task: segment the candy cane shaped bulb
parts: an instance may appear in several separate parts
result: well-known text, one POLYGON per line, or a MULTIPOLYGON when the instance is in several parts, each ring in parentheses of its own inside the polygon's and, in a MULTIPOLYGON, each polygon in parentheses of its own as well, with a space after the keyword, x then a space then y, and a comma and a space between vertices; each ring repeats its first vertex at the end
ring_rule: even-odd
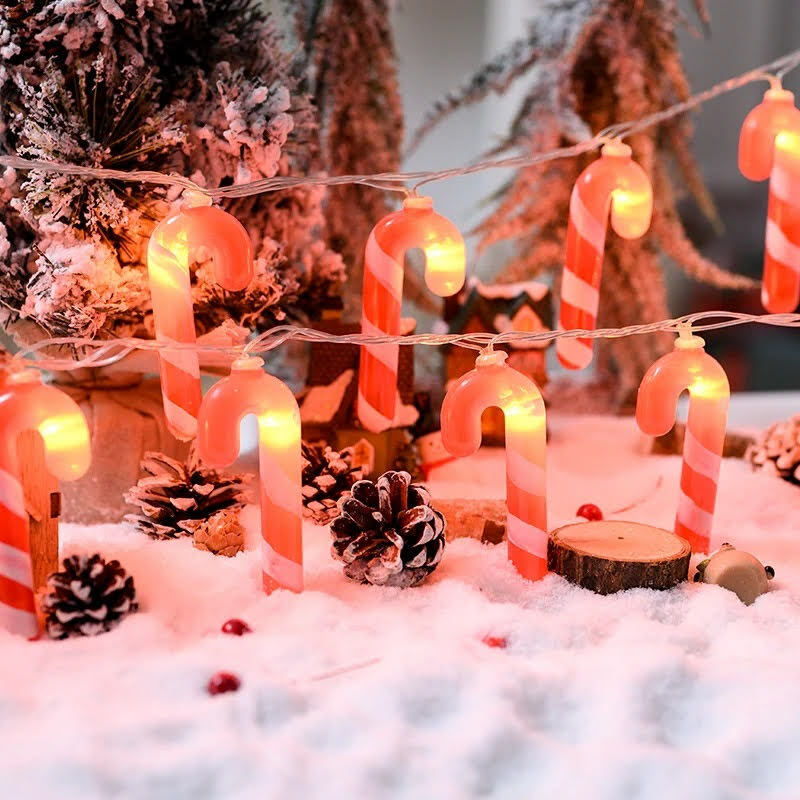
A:
MULTIPOLYGON (((559 327, 569 330, 578 329, 592 330, 596 327, 606 231, 609 218, 614 231, 624 239, 640 238, 649 228, 653 204, 652 187, 645 171, 631 159, 631 148, 615 139, 601 149, 601 157, 588 166, 578 178, 571 194, 565 265, 562 277, 559 327)), ((586 338, 562 338, 557 341, 556 349, 561 364, 570 369, 582 369, 590 363, 593 355, 591 340, 586 338)))
MULTIPOLYGON (((411 249, 421 248, 425 255, 425 281, 430 290, 441 296, 449 296, 459 291, 465 280, 465 249, 462 236, 454 224, 435 212, 430 197, 411 196, 405 200, 402 209, 386 216, 375 225, 366 243, 362 299, 362 333, 376 336, 400 334, 405 253, 411 249)), ((359 373, 358 416, 366 428, 374 432, 380 432, 392 426, 396 407, 398 363, 398 344, 380 344, 362 346, 359 373)))
POLYGON ((463 376, 447 393, 441 409, 442 442, 447 451, 457 457, 467 456, 477 451, 481 443, 481 415, 487 407, 498 407, 504 412, 506 444, 507 508, 507 533, 509 558, 523 577, 535 580, 547 573, 547 526, 545 460, 546 454, 546 416, 541 392, 531 379, 505 364, 507 353, 500 351, 487 351, 478 356, 475 369, 463 376))
MULTIPOLYGON (((228 291, 240 291, 250 283, 253 273, 252 249, 248 233, 236 218, 221 209, 210 205, 210 199, 205 195, 187 192, 184 197, 189 205, 157 225, 152 232, 148 245, 147 260, 156 336, 160 343, 193 344, 196 340, 191 288, 190 267, 194 253, 201 247, 213 262, 216 281, 228 291)), ((196 435, 197 424, 196 419, 202 397, 198 353, 190 349, 161 349, 159 353, 163 400, 167 425, 175 437, 187 441, 196 435)))
POLYGON ((647 435, 660 436, 668 432, 675 423, 678 398, 687 389, 690 397, 683 451, 683 462, 680 483, 680 496, 674 531, 688 540, 694 552, 709 553, 712 524, 726 427, 729 395, 729 383, 722 366, 704 350, 704 340, 683 329, 675 343, 675 349, 655 362, 644 376, 638 393, 636 415, 638 426, 647 435))
POLYGON ((254 413, 258 423, 263 587, 267 594, 277 588, 286 588, 299 592, 303 587, 300 415, 294 395, 284 383, 263 371, 263 359, 256 357, 243 357, 232 363, 231 374, 214 385, 203 399, 198 418, 198 448, 201 457, 212 465, 222 467, 231 465, 239 455, 239 426, 243 417, 254 413))
POLYGON ((748 114, 742 126, 739 143, 739 169, 749 180, 760 181, 769 178, 769 191, 762 290, 762 303, 771 313, 784 313, 794 311, 800 299, 800 110, 795 106, 793 93, 781 88, 771 88, 765 93, 763 101, 748 114))
POLYGON ((42 384, 40 373, 34 369, 8 375, 0 391, 0 626, 12 632, 31 637, 36 635, 38 628, 35 609, 33 578, 30 553, 30 532, 21 479, 17 442, 19 435, 26 431, 37 430, 43 441, 47 470, 61 480, 75 480, 87 471, 90 461, 90 443, 88 427, 83 414, 73 399, 57 388, 42 384))

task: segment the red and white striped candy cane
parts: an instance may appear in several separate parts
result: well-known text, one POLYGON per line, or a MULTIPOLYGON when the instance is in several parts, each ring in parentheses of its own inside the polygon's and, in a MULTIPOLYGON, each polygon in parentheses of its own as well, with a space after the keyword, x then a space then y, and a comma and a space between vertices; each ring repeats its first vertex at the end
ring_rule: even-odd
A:
POLYGON ((8 376, 0 392, 0 627, 13 633, 34 638, 38 631, 32 572, 29 523, 21 480, 17 444, 19 434, 36 429, 44 441, 47 470, 62 480, 76 479, 87 471, 90 460, 89 431, 83 414, 72 398, 55 387, 42 385, 39 371, 29 370, 8 376))
POLYGON ((758 181, 769 178, 769 191, 762 290, 762 304, 771 313, 784 313, 794 311, 800 299, 800 110, 795 107, 793 93, 779 88, 772 88, 765 93, 763 101, 747 115, 741 131, 739 145, 739 170, 749 179, 758 181))
POLYGON ((475 369, 463 376, 448 391, 441 409, 441 430, 444 447, 455 457, 465 457, 477 451, 481 443, 481 415, 487 407, 500 407, 504 413, 505 425, 507 494, 507 533, 509 558, 523 577, 535 581, 547 573, 546 450, 546 414, 543 398, 536 384, 528 377, 505 364, 506 352, 492 351, 478 356, 475 369))
POLYGON ((644 376, 638 393, 636 418, 641 431, 652 436, 659 436, 668 432, 674 424, 678 398, 687 389, 690 397, 684 444, 679 501, 674 531, 688 540, 694 552, 710 553, 712 524, 726 427, 729 395, 729 383, 722 366, 705 352, 703 339, 683 331, 675 343, 675 349, 655 362, 644 376))
MULTIPOLYGON (((649 228, 652 211, 652 188, 646 173, 631 157, 631 149, 623 143, 615 141, 607 144, 601 149, 601 157, 586 168, 577 180, 571 193, 565 264, 562 276, 559 328, 590 330, 596 329, 605 240, 609 211, 613 228, 620 237, 631 239, 641 237, 649 228)), ((593 356, 592 341, 586 338, 559 338, 556 344, 557 355, 562 365, 570 369, 581 369, 589 365, 593 356)))
MULTIPOLYGON (((434 212, 431 197, 414 197, 406 198, 401 210, 388 215, 376 223, 366 243, 363 285, 362 310, 362 333, 375 336, 400 334, 403 285, 404 259, 407 249, 422 248, 426 258, 425 277, 428 287, 441 297, 455 294, 463 286, 465 274, 465 251, 463 239, 459 231, 449 220, 434 212)), ((359 419, 368 430, 378 433, 392 426, 396 410, 398 363, 398 345, 393 344, 364 345, 361 349, 357 411, 359 419)))
MULTIPOLYGON (((226 290, 235 291, 244 289, 252 280, 253 268, 250 238, 243 226, 231 215, 219 208, 208 205, 211 198, 191 195, 190 202, 207 204, 187 207, 159 223, 153 230, 148 245, 147 260, 156 335, 159 342, 193 344, 196 340, 190 277, 191 260, 201 246, 213 260, 216 279, 226 290)), ((190 441, 197 433, 197 415, 202 397, 198 353, 188 349, 163 349, 159 351, 163 403, 168 427, 176 438, 190 441)))
POLYGON ((231 465, 239 455, 239 426, 242 418, 251 413, 256 415, 259 431, 259 457, 263 587, 267 594, 280 587, 299 592, 303 589, 301 467, 301 430, 299 408, 292 392, 283 382, 263 371, 263 360, 257 357, 245 357, 233 362, 230 376, 217 382, 204 397, 199 413, 198 444, 200 456, 210 464, 222 467, 231 465))

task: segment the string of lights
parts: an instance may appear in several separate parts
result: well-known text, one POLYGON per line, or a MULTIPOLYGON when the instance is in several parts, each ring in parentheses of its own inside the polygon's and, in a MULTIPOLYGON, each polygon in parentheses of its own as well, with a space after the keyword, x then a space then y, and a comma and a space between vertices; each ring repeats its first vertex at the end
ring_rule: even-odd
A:
POLYGON ((158 351, 163 349, 225 355, 233 358, 266 354, 290 341, 311 342, 330 342, 362 346, 367 345, 396 344, 402 346, 457 346, 480 351, 504 345, 544 345, 561 338, 611 339, 662 332, 678 333, 682 331, 703 332, 746 324, 756 324, 781 327, 800 328, 800 314, 792 313, 758 315, 726 311, 705 311, 651 323, 618 328, 559 330, 550 330, 534 332, 510 331, 497 334, 484 333, 454 334, 423 333, 403 336, 355 334, 336 335, 309 328, 286 325, 274 327, 262 333, 243 345, 165 342, 150 339, 130 338, 103 340, 75 337, 58 337, 40 341, 20 349, 13 358, 16 363, 53 371, 107 367, 120 361, 135 351, 158 351), (45 355, 43 351, 61 347, 70 348, 70 356, 62 358, 45 355), (74 350, 92 350, 80 358, 73 358, 74 350))
POLYGON ((717 97, 757 81, 766 80, 775 85, 780 84, 780 77, 800 65, 800 49, 796 49, 768 63, 732 77, 667 108, 635 120, 621 122, 604 129, 592 137, 569 146, 543 152, 480 161, 467 165, 439 170, 376 173, 367 175, 341 175, 281 176, 221 187, 205 187, 181 175, 145 170, 119 170, 32 159, 10 154, 0 155, 0 165, 14 169, 45 171, 87 178, 175 186, 209 196, 214 200, 244 197, 303 186, 320 186, 329 187, 347 184, 358 184, 408 194, 431 182, 464 176, 492 169, 525 167, 557 159, 578 156, 598 148, 612 139, 622 139, 693 109, 717 97))
MULTIPOLYGON (((135 338, 105 340, 77 337, 58 337, 45 339, 23 348, 14 356, 17 364, 27 362, 44 370, 64 370, 105 367, 118 362, 135 351, 184 350, 208 354, 215 353, 232 357, 265 354, 289 341, 315 342, 325 341, 366 346, 386 344, 436 346, 450 345, 479 350, 501 345, 544 345, 558 339, 608 339, 666 331, 677 332, 688 326, 695 331, 705 331, 749 323, 790 327, 800 327, 800 315, 788 313, 757 315, 713 310, 642 325, 592 330, 578 329, 534 332, 514 331, 499 333, 444 334, 430 333, 403 336, 360 334, 334 335, 309 328, 286 325, 271 328, 244 344, 184 343, 135 338), (69 353, 63 357, 51 355, 60 348, 69 348, 69 353)), ((598 148, 612 140, 619 140, 697 107, 712 99, 758 80, 768 80, 773 87, 780 84, 780 77, 800 65, 800 48, 766 64, 719 83, 672 106, 639 119, 615 124, 584 141, 546 152, 483 161, 443 170, 332 176, 280 176, 227 187, 207 188, 183 176, 149 171, 125 171, 29 159, 14 155, 0 155, 0 165, 23 170, 42 170, 100 180, 112 180, 177 186, 215 200, 242 197, 306 185, 328 186, 359 184, 412 194, 420 187, 433 181, 457 177, 497 168, 518 168, 556 159, 576 156, 598 148)))

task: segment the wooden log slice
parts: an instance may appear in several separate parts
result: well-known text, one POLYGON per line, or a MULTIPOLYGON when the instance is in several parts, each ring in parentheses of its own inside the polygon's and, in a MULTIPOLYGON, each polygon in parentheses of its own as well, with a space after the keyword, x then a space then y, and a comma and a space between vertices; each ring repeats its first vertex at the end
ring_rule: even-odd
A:
POLYGON ((691 550, 688 541, 669 531, 643 524, 624 521, 604 520, 566 525, 549 534, 547 559, 549 570, 562 576, 571 582, 601 594, 608 594, 632 588, 668 589, 687 579, 691 550))

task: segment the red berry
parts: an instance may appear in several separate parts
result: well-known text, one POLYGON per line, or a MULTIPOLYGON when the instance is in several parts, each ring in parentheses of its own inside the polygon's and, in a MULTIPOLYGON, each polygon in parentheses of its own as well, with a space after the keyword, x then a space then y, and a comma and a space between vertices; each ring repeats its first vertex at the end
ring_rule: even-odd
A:
POLYGON ((237 676, 231 673, 225 672, 216 672, 210 679, 207 685, 207 690, 209 694, 214 695, 236 691, 240 688, 241 682, 237 676))
POLYGON ((252 629, 243 621, 234 617, 224 623, 221 629, 223 633, 239 636, 241 636, 246 633, 252 632, 252 629))
POLYGON ((508 644, 507 637, 488 634, 482 638, 482 642, 489 647, 494 648, 505 649, 508 644))
POLYGON ((581 506, 577 511, 576 515, 591 521, 603 520, 603 516, 602 512, 598 506, 594 504, 588 503, 581 506))

